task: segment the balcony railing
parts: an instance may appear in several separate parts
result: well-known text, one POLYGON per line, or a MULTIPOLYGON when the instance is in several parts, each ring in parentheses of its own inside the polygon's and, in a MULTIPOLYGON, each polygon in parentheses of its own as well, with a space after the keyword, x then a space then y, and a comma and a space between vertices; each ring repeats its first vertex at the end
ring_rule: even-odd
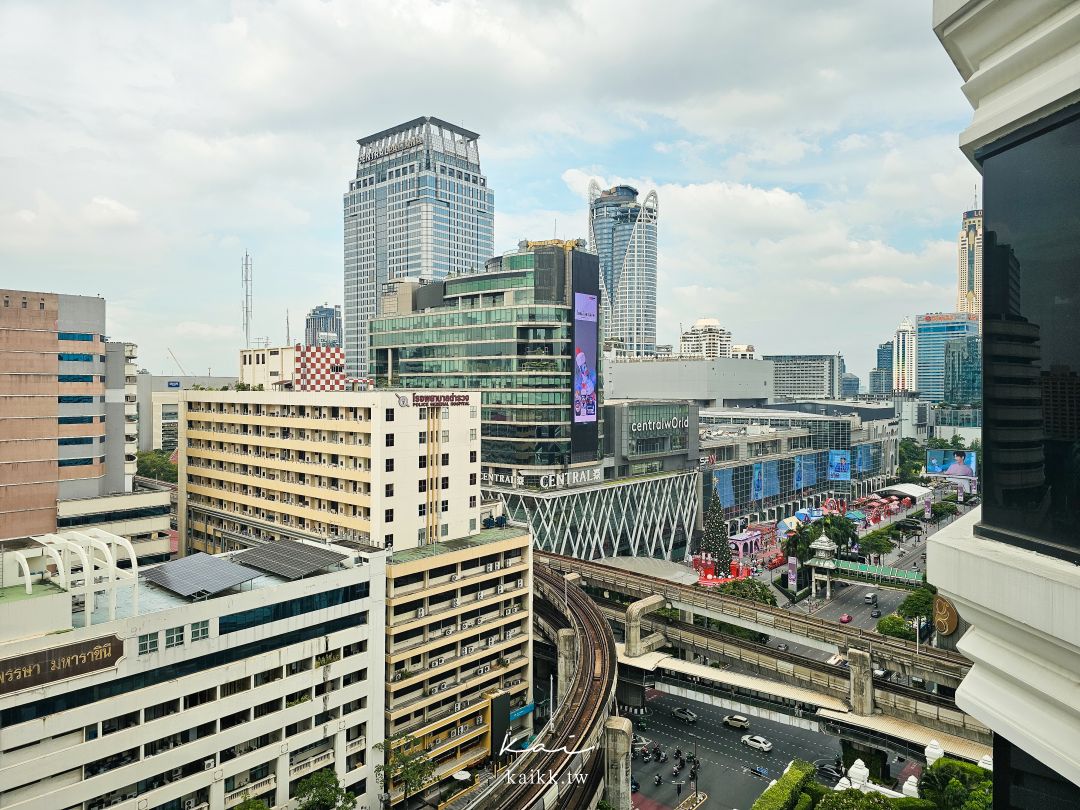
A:
POLYGON ((276 786, 276 775, 271 775, 263 779, 250 783, 238 789, 225 794, 225 805, 227 808, 237 806, 248 796, 254 797, 276 786))

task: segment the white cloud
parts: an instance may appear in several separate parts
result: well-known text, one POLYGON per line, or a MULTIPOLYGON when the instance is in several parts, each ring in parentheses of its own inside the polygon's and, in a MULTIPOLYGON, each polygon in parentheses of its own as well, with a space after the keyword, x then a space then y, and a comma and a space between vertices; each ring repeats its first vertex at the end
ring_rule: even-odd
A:
POLYGON ((139 218, 138 212, 118 201, 104 196, 95 196, 82 210, 83 216, 87 223, 96 227, 108 227, 126 225, 132 225, 138 222, 139 218))

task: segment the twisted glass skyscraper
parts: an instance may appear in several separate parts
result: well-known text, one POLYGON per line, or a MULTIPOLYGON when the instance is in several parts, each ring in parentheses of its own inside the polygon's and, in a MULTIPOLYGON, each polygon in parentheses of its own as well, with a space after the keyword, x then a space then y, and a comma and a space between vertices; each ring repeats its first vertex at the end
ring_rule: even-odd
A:
POLYGON ((480 170, 477 144, 478 134, 432 117, 421 117, 360 139, 356 174, 344 196, 345 347, 349 376, 367 375, 369 321, 378 315, 383 284, 395 279, 439 280, 454 272, 482 269, 485 261, 493 255, 493 220, 494 196, 480 170))
POLYGON ((603 191, 594 179, 589 186, 589 246, 599 255, 604 332, 605 341, 611 341, 631 356, 655 355, 656 333, 657 239, 658 201, 656 191, 650 191, 642 203, 638 203, 638 190, 625 184, 603 191))

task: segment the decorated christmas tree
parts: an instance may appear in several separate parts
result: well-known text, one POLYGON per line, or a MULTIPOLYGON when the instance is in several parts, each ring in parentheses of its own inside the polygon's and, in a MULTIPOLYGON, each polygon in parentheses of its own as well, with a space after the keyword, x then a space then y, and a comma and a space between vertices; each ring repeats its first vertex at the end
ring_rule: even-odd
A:
POLYGON ((716 575, 721 578, 729 577, 732 558, 726 523, 723 516, 723 510, 716 492, 714 490, 705 518, 701 544, 702 551, 711 554, 716 566, 716 575))

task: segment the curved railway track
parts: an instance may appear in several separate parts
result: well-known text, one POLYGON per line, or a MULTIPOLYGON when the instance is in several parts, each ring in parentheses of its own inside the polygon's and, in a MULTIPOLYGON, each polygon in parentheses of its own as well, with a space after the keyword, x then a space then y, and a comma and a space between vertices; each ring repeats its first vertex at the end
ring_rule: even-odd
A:
POLYGON ((597 725, 605 723, 615 687, 616 655, 611 629, 598 605, 576 586, 566 586, 562 577, 540 563, 534 566, 534 607, 550 616, 557 612, 576 632, 578 660, 566 697, 531 746, 534 750, 517 756, 506 774, 492 790, 484 792, 480 806, 512 810, 539 810, 543 808, 587 808, 603 777, 602 730, 597 735, 597 725), (568 774, 585 773, 584 782, 568 787, 568 774))

